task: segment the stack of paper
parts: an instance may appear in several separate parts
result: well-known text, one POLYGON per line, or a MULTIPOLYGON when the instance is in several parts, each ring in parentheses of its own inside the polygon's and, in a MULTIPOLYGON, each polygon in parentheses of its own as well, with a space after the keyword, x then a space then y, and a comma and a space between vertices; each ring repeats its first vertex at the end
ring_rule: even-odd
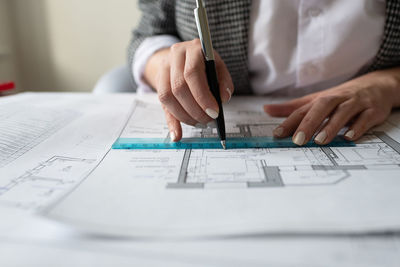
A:
MULTIPOLYGON (((397 234, 400 228, 399 204, 400 172, 400 116, 396 112, 380 127, 374 129, 353 147, 339 148, 324 147, 320 148, 260 149, 226 151, 218 150, 179 150, 163 151, 111 150, 111 146, 118 137, 169 137, 164 116, 154 96, 139 97, 134 95, 95 96, 88 94, 24 94, 0 99, 0 215, 0 245, 2 253, 0 265, 46 265, 71 266, 79 263, 160 266, 241 266, 245 265, 306 266, 400 266, 400 239, 397 234), (56 218, 62 225, 45 218, 56 218)), ((271 131, 281 120, 272 119, 263 113, 262 105, 271 100, 260 98, 235 99, 225 107, 228 133, 232 136, 258 136, 271 135, 271 131)), ((184 136, 215 137, 215 129, 196 129, 185 126, 184 136)))

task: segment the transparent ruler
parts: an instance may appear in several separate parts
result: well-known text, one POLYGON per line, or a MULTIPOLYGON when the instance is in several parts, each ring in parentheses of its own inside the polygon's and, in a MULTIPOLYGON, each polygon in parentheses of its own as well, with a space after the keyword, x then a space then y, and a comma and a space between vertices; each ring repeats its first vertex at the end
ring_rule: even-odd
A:
MULTIPOLYGON (((219 138, 184 138, 179 142, 171 142, 169 138, 164 139, 162 138, 119 138, 112 146, 113 149, 222 149, 222 148, 219 138)), ((291 138, 278 139, 273 137, 240 137, 236 138, 227 138, 226 143, 227 149, 261 148, 292 148, 299 147, 293 143, 291 138)), ((346 140, 341 136, 338 136, 327 146, 332 147, 351 147, 356 145, 354 143, 346 140)), ((317 147, 321 146, 311 141, 302 147, 317 147)))

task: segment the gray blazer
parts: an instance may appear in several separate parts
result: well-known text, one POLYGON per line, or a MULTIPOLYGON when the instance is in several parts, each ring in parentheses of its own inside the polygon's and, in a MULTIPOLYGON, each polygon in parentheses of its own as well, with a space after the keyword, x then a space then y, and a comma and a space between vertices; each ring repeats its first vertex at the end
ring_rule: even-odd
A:
MULTIPOLYGON (((221 1, 223 0, 204 0, 208 13, 210 28, 214 46, 225 62, 231 74, 235 87, 235 94, 252 94, 249 80, 248 63, 248 35, 251 5, 253 1, 249 0, 221 1)), ((133 35, 128 50, 128 63, 131 67, 136 50, 144 39, 151 36, 163 34, 168 34, 173 35, 184 41, 192 40, 198 37, 193 11, 195 7, 195 0, 140 0, 139 5, 142 12, 142 17, 137 28, 133 31, 133 35)), ((379 70, 396 66, 400 66, 400 0, 387 0, 385 29, 381 47, 372 65, 368 71, 379 70)))

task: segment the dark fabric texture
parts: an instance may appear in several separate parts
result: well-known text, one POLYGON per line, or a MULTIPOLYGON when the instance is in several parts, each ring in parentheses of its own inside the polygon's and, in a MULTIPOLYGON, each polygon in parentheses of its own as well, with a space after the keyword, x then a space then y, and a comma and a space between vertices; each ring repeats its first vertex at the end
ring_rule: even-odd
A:
POLYGON ((386 21, 383 41, 380 49, 369 71, 374 71, 389 68, 395 67, 400 65, 400 0, 387 0, 386 15, 386 21))
MULTIPOLYGON (((211 33, 215 50, 217 51, 225 62, 231 74, 235 87, 235 94, 251 94, 251 88, 249 80, 248 63, 248 36, 251 6, 252 0, 203 0, 207 9, 211 33)), ((133 31, 133 35, 128 50, 128 63, 131 67, 134 59, 135 52, 145 38, 157 35, 166 34, 174 35, 183 41, 186 41, 198 38, 198 35, 193 11, 195 8, 195 0, 139 0, 139 6, 142 12, 142 17, 137 28, 133 31)), ((394 67, 400 65, 400 0, 387 0, 385 29, 381 47, 374 61, 368 71, 374 71, 394 67)))

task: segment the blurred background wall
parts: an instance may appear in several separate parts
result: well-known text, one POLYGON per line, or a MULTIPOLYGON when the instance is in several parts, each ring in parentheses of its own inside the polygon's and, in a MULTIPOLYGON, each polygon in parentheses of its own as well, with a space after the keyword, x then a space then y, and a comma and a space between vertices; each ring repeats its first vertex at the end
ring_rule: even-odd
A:
POLYGON ((17 82, 18 90, 43 91, 91 91, 98 78, 108 70, 126 62, 126 49, 133 29, 140 17, 136 0, 15 0, 0 0, 0 81, 12 80, 17 82))

